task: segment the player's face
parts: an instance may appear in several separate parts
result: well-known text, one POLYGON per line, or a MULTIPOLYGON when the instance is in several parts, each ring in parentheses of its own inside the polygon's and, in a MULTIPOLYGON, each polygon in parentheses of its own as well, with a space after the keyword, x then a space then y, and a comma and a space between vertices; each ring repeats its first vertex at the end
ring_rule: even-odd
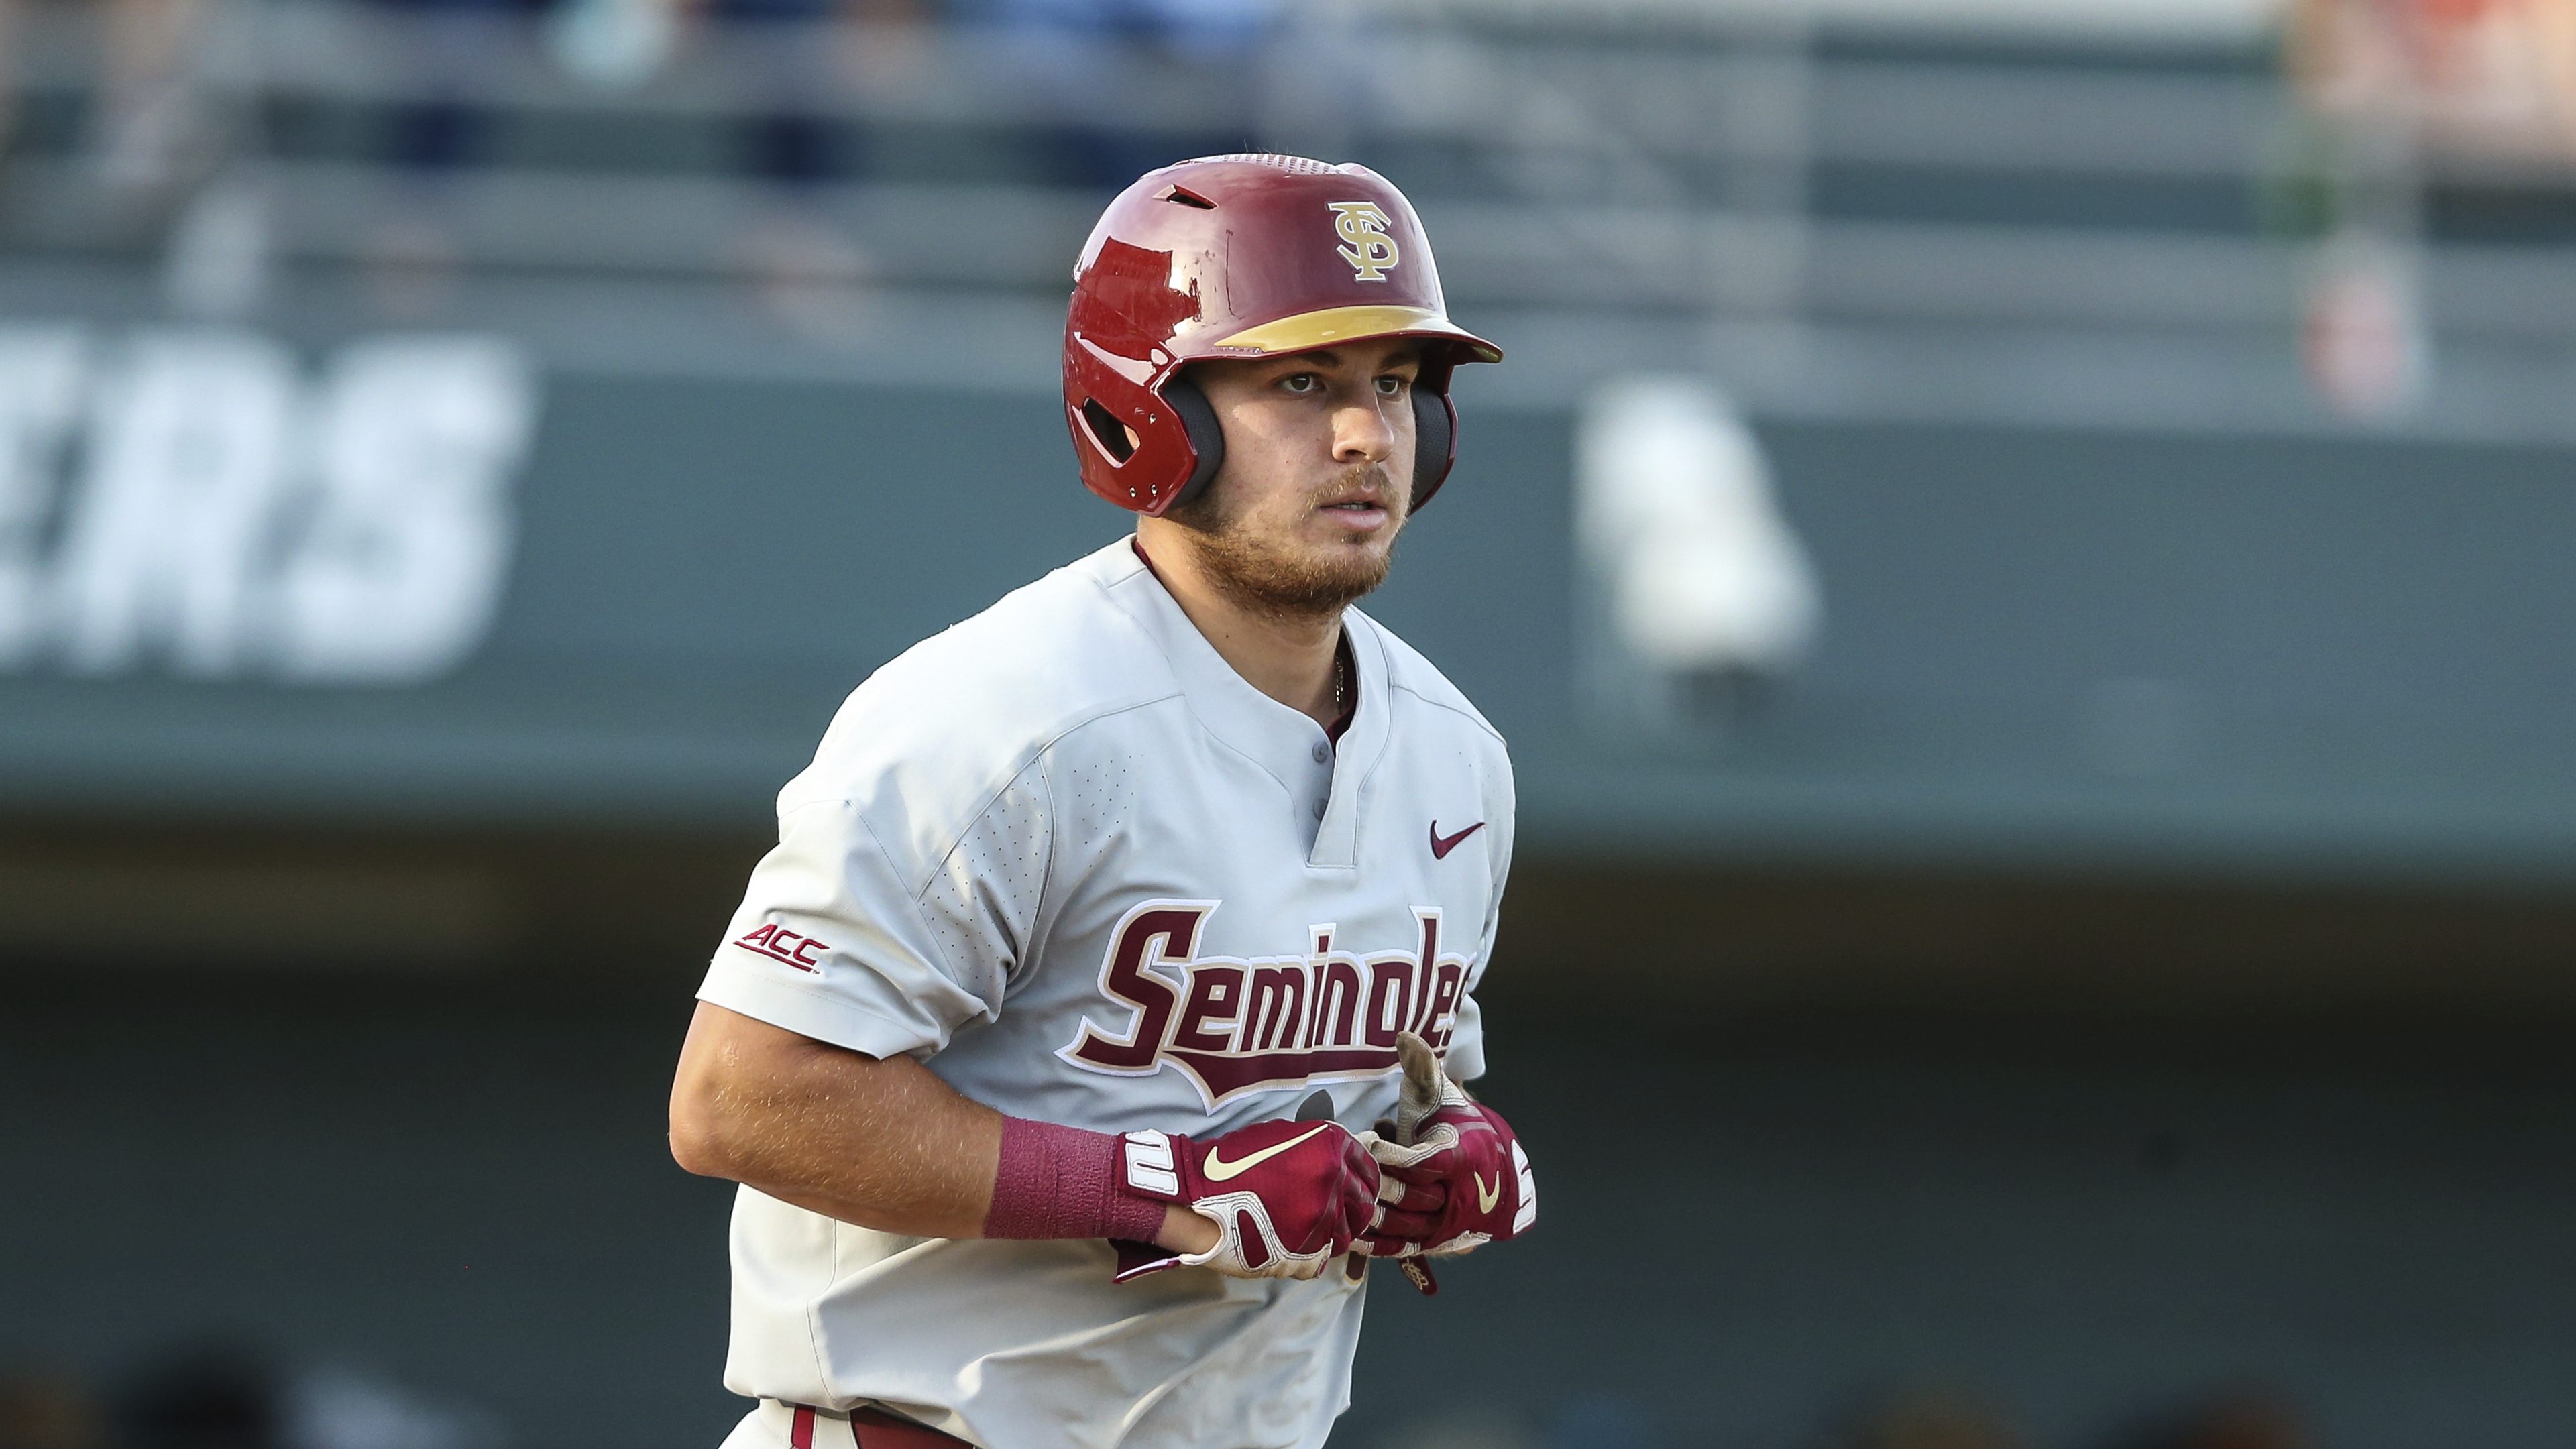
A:
POLYGON ((1189 530, 1201 559, 1217 582, 1246 602, 1296 614, 1336 611, 1382 583, 1407 512, 1416 441, 1411 392, 1420 369, 1419 344, 1400 338, 1369 340, 1276 358, 1201 363, 1194 373, 1222 427, 1226 444, 1224 464, 1203 497, 1167 516, 1189 530))

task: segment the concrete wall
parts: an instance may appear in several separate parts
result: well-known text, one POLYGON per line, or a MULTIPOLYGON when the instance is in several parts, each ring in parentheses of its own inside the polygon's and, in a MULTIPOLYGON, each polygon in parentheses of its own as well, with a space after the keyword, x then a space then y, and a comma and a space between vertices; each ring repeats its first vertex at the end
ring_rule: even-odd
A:
MULTIPOLYGON (((1371 606, 1455 676, 1515 742, 1531 847, 1581 852, 2375 876, 2564 879, 2576 863, 2576 605, 2562 559, 2576 543, 2576 460, 2559 448, 1785 421, 1763 423, 1784 509, 1818 565, 1827 622, 1808 663, 1701 743, 1647 748, 1587 737, 1577 726, 1567 413, 1477 406, 1471 396, 1458 476, 1408 537, 1395 579, 1371 606)), ((1021 393, 567 375, 545 379, 543 411, 514 504, 518 543, 494 630, 458 671, 425 684, 379 688, 191 678, 149 659, 122 674, 75 674, 43 648, 0 677, 0 804, 15 811, 503 824, 650 822, 755 830, 845 690, 902 647, 1122 530, 1123 518, 1073 487, 1053 402, 1021 393)))

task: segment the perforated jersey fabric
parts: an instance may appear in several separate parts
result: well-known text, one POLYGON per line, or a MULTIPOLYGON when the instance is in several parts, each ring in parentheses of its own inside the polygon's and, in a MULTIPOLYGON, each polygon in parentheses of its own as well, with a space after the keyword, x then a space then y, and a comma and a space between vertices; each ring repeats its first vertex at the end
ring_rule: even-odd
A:
MULTIPOLYGON (((1490 953, 1513 839, 1511 772, 1502 738, 1422 656, 1356 609, 1346 615, 1359 703, 1337 749, 1313 719, 1264 697, 1223 663, 1123 538, 911 649, 850 695, 807 770, 780 792, 780 844, 760 864, 705 978, 701 999, 869 1055, 911 1054, 964 1094, 1013 1115, 1112 1133, 1151 1128, 1204 1140, 1255 1122, 1298 1116, 1317 1092, 1354 1131, 1393 1110, 1396 1031, 1419 1031, 1463 1081, 1484 1069, 1475 991, 1490 953)), ((1320 1445, 1344 1405, 1366 1289, 1334 1270, 1311 1282, 1231 1279, 1189 1268, 1117 1285, 1105 1242, 903 1240, 834 1221, 743 1188, 735 1206, 729 1388, 752 1397, 838 1409, 872 1401, 980 1445, 1270 1449, 1320 1445)))

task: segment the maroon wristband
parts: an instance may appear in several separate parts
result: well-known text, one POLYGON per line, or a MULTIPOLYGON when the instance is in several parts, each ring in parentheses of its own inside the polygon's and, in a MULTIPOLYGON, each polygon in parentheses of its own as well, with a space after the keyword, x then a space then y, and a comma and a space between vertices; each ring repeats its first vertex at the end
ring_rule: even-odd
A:
POLYGON ((1164 1203, 1128 1193, 1119 1187, 1115 1172, 1122 1141, 1115 1135, 1006 1116, 992 1203, 981 1232, 988 1239, 1108 1238, 1150 1242, 1163 1227, 1164 1203))

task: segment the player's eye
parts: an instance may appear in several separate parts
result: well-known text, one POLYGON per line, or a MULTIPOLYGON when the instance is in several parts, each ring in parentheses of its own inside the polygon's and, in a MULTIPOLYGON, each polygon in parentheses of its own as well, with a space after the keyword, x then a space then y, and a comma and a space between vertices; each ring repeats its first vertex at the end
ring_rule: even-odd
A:
POLYGON ((1376 386, 1378 394, 1385 397, 1401 397, 1409 390, 1410 379, 1395 375, 1385 375, 1376 379, 1376 386))
POLYGON ((1314 373, 1297 373, 1281 378, 1278 384, 1283 390, 1295 395, 1308 395, 1320 389, 1321 379, 1314 373))

